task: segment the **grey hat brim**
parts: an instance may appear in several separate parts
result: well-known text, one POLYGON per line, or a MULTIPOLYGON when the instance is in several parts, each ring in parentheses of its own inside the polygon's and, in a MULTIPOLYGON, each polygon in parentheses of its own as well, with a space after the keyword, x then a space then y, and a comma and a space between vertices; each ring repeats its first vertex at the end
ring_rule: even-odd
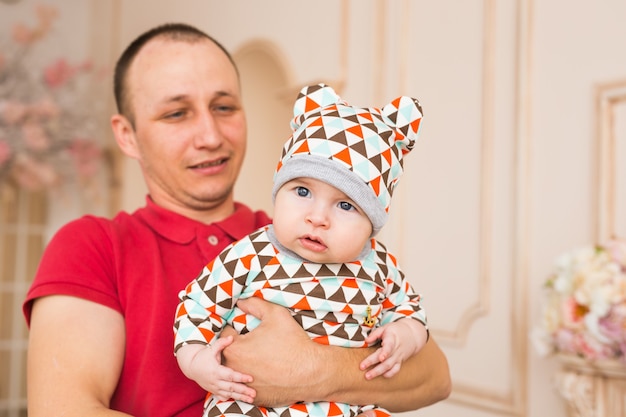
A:
POLYGON ((363 210, 370 220, 373 229, 372 236, 376 235, 386 223, 388 216, 381 204, 368 184, 355 173, 337 162, 322 156, 305 154, 293 156, 285 161, 279 171, 275 175, 272 196, 274 202, 278 190, 287 182, 297 178, 313 178, 324 182, 337 188, 345 194, 363 210))

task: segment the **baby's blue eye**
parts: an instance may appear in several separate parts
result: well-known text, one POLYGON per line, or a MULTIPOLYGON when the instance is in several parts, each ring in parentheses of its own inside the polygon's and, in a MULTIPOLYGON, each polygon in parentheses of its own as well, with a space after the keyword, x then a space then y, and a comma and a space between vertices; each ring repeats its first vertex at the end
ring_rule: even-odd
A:
POLYGON ((339 207, 343 210, 344 210, 348 211, 353 209, 354 207, 353 205, 347 202, 344 201, 339 203, 339 207))
POLYGON ((302 197, 306 197, 309 196, 310 192, 307 188, 300 186, 296 189, 297 194, 302 197))

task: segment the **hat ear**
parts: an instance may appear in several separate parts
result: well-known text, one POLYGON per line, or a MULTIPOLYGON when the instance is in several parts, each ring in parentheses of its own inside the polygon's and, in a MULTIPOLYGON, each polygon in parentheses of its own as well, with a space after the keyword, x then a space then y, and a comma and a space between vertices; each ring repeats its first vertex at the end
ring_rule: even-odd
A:
POLYGON ((390 103, 384 106, 381 113, 388 118, 392 123, 394 127, 398 130, 406 137, 407 141, 402 141, 402 143, 397 143, 401 149, 408 151, 412 148, 419 135, 421 121, 423 116, 421 105, 417 99, 405 96, 402 96, 397 98, 390 103))
POLYGON ((291 127, 293 131, 297 130, 304 118, 302 117, 308 113, 330 105, 343 102, 334 90, 333 88, 324 84, 316 84, 318 85, 305 86, 300 92, 295 102, 293 111, 294 117, 291 123, 291 127))

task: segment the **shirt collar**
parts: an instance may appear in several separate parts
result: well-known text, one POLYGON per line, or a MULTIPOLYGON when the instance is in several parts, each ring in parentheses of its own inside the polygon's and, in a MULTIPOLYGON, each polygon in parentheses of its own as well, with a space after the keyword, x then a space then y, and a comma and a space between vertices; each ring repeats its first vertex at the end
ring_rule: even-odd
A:
POLYGON ((198 229, 215 227, 220 229, 234 240, 239 240, 256 228, 256 220, 255 215, 250 208, 243 204, 239 203, 235 203, 235 210, 232 215, 218 222, 207 224, 194 220, 164 208, 156 204, 149 195, 146 198, 146 206, 137 212, 146 224, 158 234, 167 239, 181 244, 185 244, 189 243, 196 238, 198 229))

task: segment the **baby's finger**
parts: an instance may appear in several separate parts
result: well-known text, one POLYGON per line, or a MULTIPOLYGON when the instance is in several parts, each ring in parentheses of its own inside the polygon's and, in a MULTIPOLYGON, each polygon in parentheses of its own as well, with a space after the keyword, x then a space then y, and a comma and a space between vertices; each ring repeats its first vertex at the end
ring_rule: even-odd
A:
POLYGON ((225 382, 220 384, 220 388, 215 392, 211 392, 213 396, 222 401, 229 400, 229 399, 245 401, 245 402, 252 403, 256 395, 256 391, 244 384, 231 382, 225 382))
POLYGON ((379 363, 380 348, 375 351, 375 352, 371 354, 363 360, 360 364, 360 370, 365 370, 379 363))
POLYGON ((365 378, 369 380, 373 379, 381 375, 383 375, 387 372, 393 367, 393 363, 390 361, 383 361, 385 362, 381 362, 373 368, 368 370, 365 374, 365 378))
POLYGON ((249 383, 253 381, 253 377, 250 375, 241 373, 225 366, 220 365, 217 369, 215 373, 218 379, 219 379, 223 382, 220 386, 221 389, 231 389, 227 384, 232 382, 233 383, 249 383))
POLYGON ((224 349, 232 343, 234 339, 233 336, 227 336, 225 337, 221 337, 216 340, 212 345, 212 347, 213 351, 217 354, 221 354, 222 350, 224 349))
POLYGON ((231 398, 249 403, 253 402, 256 395, 256 391, 248 386, 240 383, 237 383, 232 385, 231 392, 231 398))
POLYGON ((390 378, 396 375, 399 371, 401 367, 400 363, 395 363, 391 369, 382 375, 387 378, 390 378))
POLYGON ((380 327, 378 327, 371 332, 366 336, 365 341, 368 345, 372 344, 382 337, 383 331, 384 333, 384 328, 380 327))

